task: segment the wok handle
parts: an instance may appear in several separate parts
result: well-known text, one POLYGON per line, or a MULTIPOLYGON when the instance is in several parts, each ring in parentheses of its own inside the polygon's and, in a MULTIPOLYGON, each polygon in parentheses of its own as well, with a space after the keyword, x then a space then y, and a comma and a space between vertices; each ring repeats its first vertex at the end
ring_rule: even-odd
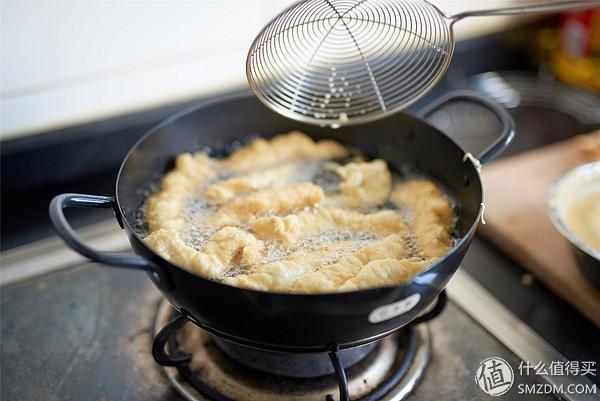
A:
POLYGON ((87 245, 75 231, 68 222, 64 214, 64 209, 71 207, 88 208, 113 209, 118 222, 123 229, 123 224, 121 219, 121 215, 114 197, 67 193, 55 196, 50 204, 49 210, 50 218, 55 229, 59 236, 74 250, 86 257, 94 261, 111 266, 117 266, 140 270, 148 272, 163 285, 168 282, 162 271, 151 262, 143 257, 124 253, 106 252, 96 250, 87 245))
POLYGON ((505 108, 492 101, 483 95, 477 92, 468 90, 456 90, 448 93, 429 104, 424 108, 420 110, 418 114, 421 118, 425 119, 448 103, 458 100, 470 101, 488 109, 498 118, 502 126, 502 131, 495 141, 490 144, 481 154, 476 157, 482 165, 493 159, 505 149, 512 140, 515 134, 515 124, 513 118, 505 108))

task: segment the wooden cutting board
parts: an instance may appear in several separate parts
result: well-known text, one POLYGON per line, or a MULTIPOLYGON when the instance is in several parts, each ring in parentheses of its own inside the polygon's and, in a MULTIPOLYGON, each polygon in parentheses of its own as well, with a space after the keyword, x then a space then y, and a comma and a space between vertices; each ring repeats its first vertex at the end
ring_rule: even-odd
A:
POLYGON ((515 156, 494 162, 482 169, 485 201, 485 225, 480 225, 480 231, 483 235, 534 275, 538 281, 543 283, 593 322, 596 326, 600 327, 600 291, 592 286, 578 268, 568 242, 555 229, 546 213, 545 204, 545 190, 554 179, 582 162, 600 159, 600 130, 515 156))

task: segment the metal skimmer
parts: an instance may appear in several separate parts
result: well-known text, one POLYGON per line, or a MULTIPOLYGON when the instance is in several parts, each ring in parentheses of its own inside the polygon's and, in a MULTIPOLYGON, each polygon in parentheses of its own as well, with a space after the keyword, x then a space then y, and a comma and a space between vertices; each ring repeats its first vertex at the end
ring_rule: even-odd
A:
POLYGON ((501 9, 466 12, 450 16, 443 13, 437 6, 422 0, 306 0, 297 3, 282 12, 261 31, 250 48, 246 64, 247 77, 252 90, 265 105, 284 116, 299 121, 335 127, 372 121, 403 109, 427 93, 443 76, 451 60, 454 49, 453 24, 466 17, 477 16, 507 15, 592 7, 600 5, 600 1, 564 1, 532 5, 527 4, 501 9))

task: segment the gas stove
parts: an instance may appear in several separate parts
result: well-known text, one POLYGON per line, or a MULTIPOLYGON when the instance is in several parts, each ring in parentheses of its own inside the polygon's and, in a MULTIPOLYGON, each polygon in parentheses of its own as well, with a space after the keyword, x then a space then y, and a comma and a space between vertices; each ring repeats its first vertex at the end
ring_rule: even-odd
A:
MULTIPOLYGON (((54 238, 4 255, 2 273, 2 400, 207 400, 339 400, 338 380, 327 354, 276 354, 244 348, 211 336, 191 323, 184 324, 162 351, 168 356, 191 355, 191 360, 178 366, 162 367, 152 357, 152 345, 156 335, 174 316, 174 311, 143 274, 85 262, 54 238)), ((516 390, 520 386, 534 386, 541 383, 593 383, 586 377, 553 377, 544 379, 536 375, 518 375, 517 371, 522 361, 564 361, 570 358, 593 359, 597 350, 587 349, 590 353, 563 355, 526 324, 473 277, 485 245, 476 239, 473 251, 447 287, 448 303, 442 313, 431 321, 401 330, 377 343, 340 353, 340 361, 346 375, 352 400, 448 400, 487 399, 487 395, 477 383, 476 374, 483 361, 489 358, 500 358, 514 370, 514 383, 503 399, 527 399, 516 390)), ((99 246, 127 249, 127 240, 121 233, 104 225, 87 231, 89 241, 99 246)), ((537 394, 535 399, 553 399, 552 395, 537 394)), ((566 399, 595 399, 578 395, 566 399)), ((586 346, 586 336, 582 335, 580 346, 586 346)), ((495 261, 487 254, 489 268, 495 261)))
MULTIPOLYGON (((211 336, 187 322, 160 350, 168 356, 186 356, 183 363, 165 367, 156 363, 152 350, 155 337, 176 315, 144 274, 90 263, 69 249, 56 236, 3 252, 0 270, 1 343, 0 368, 2 376, 0 399, 39 401, 68 400, 167 400, 339 400, 339 380, 328 354, 307 355, 271 354, 243 348, 211 336)), ((571 362, 600 362, 599 329, 524 272, 522 268, 476 236, 462 265, 447 287, 448 303, 443 312, 431 321, 401 330, 375 344, 341 353, 339 363, 343 368, 352 400, 490 400, 490 394, 506 391, 502 396, 504 400, 554 399, 559 393, 540 386, 596 386, 596 393, 587 391, 559 395, 566 400, 597 400, 600 393, 599 375, 547 375, 531 373, 529 365, 564 366, 571 362), (500 363, 504 369, 495 369, 488 378, 482 373, 500 363), (505 380, 512 377, 508 389, 505 380)), ((99 249, 131 250, 125 234, 111 220, 88 226, 80 232, 90 245, 99 249)), ((517 137, 510 151, 516 153, 545 142, 546 126, 532 132, 530 122, 540 123, 539 111, 521 112, 516 124, 528 134, 517 137)), ((20 214, 14 220, 13 228, 29 218, 31 225, 41 225, 39 215, 24 216, 20 214)), ((472 129, 479 131, 485 124, 478 122, 472 129)), ((106 188, 109 192, 114 182, 112 175, 106 188)))
MULTIPOLYGON (((189 401, 210 400, 218 401, 291 400, 333 400, 339 389, 352 395, 353 399, 372 401, 388 399, 401 400, 410 394, 420 382, 430 361, 431 351, 430 333, 427 325, 423 324, 404 329, 380 341, 330 354, 314 353, 278 353, 253 349, 232 343, 210 335, 192 324, 186 324, 168 343, 169 354, 183 353, 175 363, 169 363, 173 358, 157 361, 165 366, 165 372, 170 382, 189 401), (166 367, 171 364, 177 367, 166 367)), ((169 323, 169 318, 178 315, 167 302, 162 301, 157 318, 157 328, 177 326, 180 320, 176 318, 169 323)))

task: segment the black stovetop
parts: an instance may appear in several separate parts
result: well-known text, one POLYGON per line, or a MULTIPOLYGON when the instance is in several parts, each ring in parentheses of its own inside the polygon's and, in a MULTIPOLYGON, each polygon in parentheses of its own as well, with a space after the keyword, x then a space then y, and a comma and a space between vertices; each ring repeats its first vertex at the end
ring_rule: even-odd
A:
MULTIPOLYGON (((3 318, 2 323, 2 400, 50 401, 59 400, 141 400, 181 400, 180 396, 175 392, 150 354, 154 320, 161 297, 144 274, 87 263, 69 269, 4 289, 2 293, 3 318)), ((450 400, 481 399, 483 394, 475 384, 473 376, 479 363, 489 356, 502 357, 516 368, 520 360, 455 305, 451 302, 440 317, 430 323, 433 350, 432 359, 424 379, 410 399, 417 400, 445 399, 450 400)), ((535 379, 530 377, 516 383, 534 383, 535 379)), ((507 396, 508 400, 520 398, 507 396)))

